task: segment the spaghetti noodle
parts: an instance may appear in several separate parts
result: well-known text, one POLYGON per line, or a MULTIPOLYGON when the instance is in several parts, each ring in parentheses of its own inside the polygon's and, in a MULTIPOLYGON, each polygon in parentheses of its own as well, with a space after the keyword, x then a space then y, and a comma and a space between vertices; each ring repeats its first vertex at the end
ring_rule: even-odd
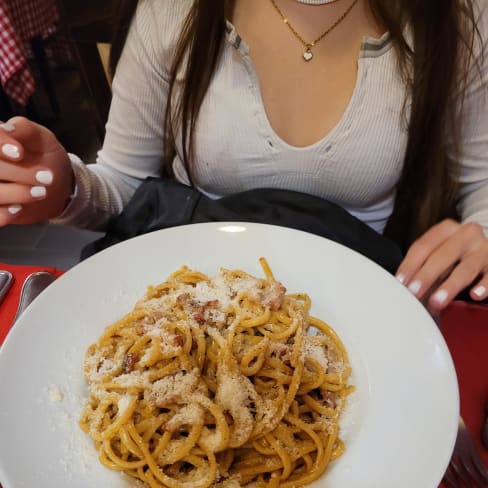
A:
POLYGON ((122 471, 154 488, 191 488, 248 486, 291 487, 304 485, 318 479, 330 462, 340 456, 345 448, 338 435, 338 420, 348 394, 353 388, 347 384, 350 371, 346 352, 339 338, 326 323, 309 315, 310 299, 306 294, 287 294, 282 284, 276 281, 266 261, 260 259, 266 278, 260 279, 238 270, 223 270, 213 279, 184 267, 174 273, 162 284, 149 288, 145 296, 128 315, 107 328, 97 343, 88 348, 85 359, 85 376, 89 386, 89 397, 79 424, 95 441, 101 462, 109 468, 122 471))

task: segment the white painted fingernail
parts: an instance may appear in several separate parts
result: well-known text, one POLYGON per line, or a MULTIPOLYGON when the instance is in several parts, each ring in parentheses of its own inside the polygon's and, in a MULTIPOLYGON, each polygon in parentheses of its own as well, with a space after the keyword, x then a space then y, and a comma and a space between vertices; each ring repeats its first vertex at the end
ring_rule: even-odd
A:
POLYGON ((401 283, 403 284, 404 283, 406 278, 404 274, 402 273, 400 273, 396 275, 396 279, 401 283))
POLYGON ((433 296, 433 300, 437 302, 437 303, 441 305, 445 303, 449 295, 448 291, 444 289, 439 289, 433 296))
POLYGON ((41 170, 43 171, 38 171, 36 174, 36 180, 40 183, 50 185, 53 181, 53 174, 51 171, 47 170, 41 170))
POLYGON ((22 210, 23 207, 20 205, 12 205, 8 207, 8 212, 13 215, 17 214, 18 213, 22 210))
POLYGON ((476 296, 481 298, 482 297, 486 294, 486 288, 483 286, 479 286, 473 290, 473 292, 476 296))
POLYGON ((1 150, 4 155, 9 158, 14 159, 18 159, 20 156, 20 151, 17 145, 7 143, 2 146, 1 150))
POLYGON ((7 122, 8 123, 4 123, 0 124, 0 129, 1 129, 7 132, 12 132, 14 131, 16 127, 11 123, 7 122))
POLYGON ((422 284, 419 280, 415 280, 409 285, 409 289, 413 294, 417 294, 420 290, 422 288, 422 284))
POLYGON ((46 188, 42 186, 35 186, 31 188, 30 192, 32 197, 37 198, 45 197, 47 193, 47 192, 46 188))

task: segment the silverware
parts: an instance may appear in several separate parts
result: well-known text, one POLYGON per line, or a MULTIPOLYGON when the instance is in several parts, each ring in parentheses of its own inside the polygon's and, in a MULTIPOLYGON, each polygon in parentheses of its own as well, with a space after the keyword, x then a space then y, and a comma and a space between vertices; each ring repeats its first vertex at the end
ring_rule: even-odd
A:
POLYGON ((444 484, 449 488, 488 488, 488 469, 484 464, 477 451, 472 438, 461 417, 460 416, 458 433, 452 457, 448 468, 443 480, 444 484))
POLYGON ((482 425, 481 434, 481 440, 484 447, 488 450, 488 399, 487 399, 484 406, 484 421, 482 425))
POLYGON ((24 282, 22 288, 18 307, 14 322, 15 323, 19 317, 31 302, 48 286, 57 278, 53 273, 46 271, 41 271, 39 272, 35 272, 29 275, 24 282))
POLYGON ((13 282, 13 275, 9 271, 1 270, 0 270, 0 303, 2 302, 10 288, 13 282))

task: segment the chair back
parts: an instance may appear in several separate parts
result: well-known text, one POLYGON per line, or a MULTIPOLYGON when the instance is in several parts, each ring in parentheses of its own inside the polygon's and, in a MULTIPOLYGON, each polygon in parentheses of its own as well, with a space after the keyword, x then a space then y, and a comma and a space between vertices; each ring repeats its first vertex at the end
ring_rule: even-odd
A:
POLYGON ((76 65, 90 100, 100 138, 103 139, 111 100, 111 92, 110 81, 107 76, 107 70, 100 55, 100 44, 111 44, 118 4, 117 0, 85 0, 81 2, 77 0, 57 0, 60 19, 60 26, 66 37, 76 65))

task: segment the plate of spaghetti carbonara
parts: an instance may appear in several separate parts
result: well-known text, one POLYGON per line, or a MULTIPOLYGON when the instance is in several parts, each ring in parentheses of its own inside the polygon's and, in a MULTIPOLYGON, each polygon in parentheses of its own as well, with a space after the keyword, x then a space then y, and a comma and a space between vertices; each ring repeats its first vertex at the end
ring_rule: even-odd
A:
POLYGON ((6 488, 29 486, 115 488, 165 488, 310 487, 387 488, 436 487, 444 474, 455 442, 459 410, 456 378, 450 354, 434 322, 416 299, 383 269, 356 253, 330 241, 303 232, 261 224, 213 223, 179 227, 144 235, 109 248, 74 267, 51 285, 24 313, 0 350, 0 483, 6 488))
POLYGON ((275 279, 266 260, 260 259, 267 279, 259 279, 239 270, 221 270, 214 279, 183 266, 157 287, 151 287, 130 313, 107 328, 97 342, 89 347, 85 360, 85 374, 89 387, 89 401, 82 413, 81 426, 95 441, 101 462, 109 468, 125 472, 152 487, 191 487, 227 486, 230 482, 242 486, 302 486, 316 480, 324 473, 329 462, 342 454, 344 446, 338 435, 338 420, 352 386, 348 385, 350 367, 344 345, 328 324, 310 315, 311 301, 306 294, 287 294, 284 285, 275 279))

